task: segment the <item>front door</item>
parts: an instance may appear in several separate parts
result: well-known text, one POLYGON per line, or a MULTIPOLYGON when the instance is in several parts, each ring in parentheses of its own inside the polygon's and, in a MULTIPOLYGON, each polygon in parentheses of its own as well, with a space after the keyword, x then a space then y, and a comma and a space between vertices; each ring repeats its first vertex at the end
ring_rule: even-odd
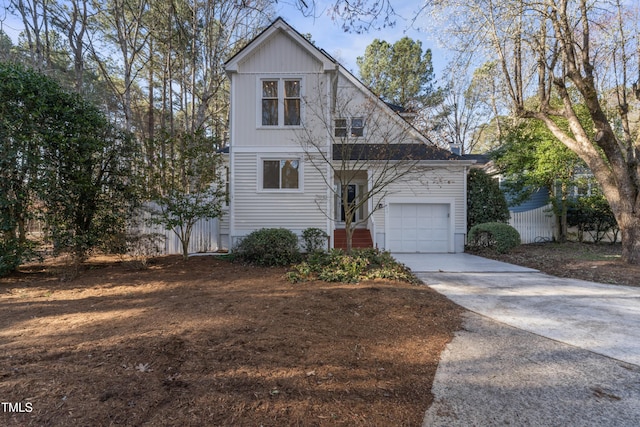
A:
MULTIPOLYGON (((347 187, 347 192, 346 196, 348 204, 352 205, 355 203, 357 196, 357 184, 349 184, 347 187)), ((343 199, 340 199, 341 222, 345 222, 346 218, 346 214, 345 212, 343 199)), ((354 218, 352 219, 352 223, 357 221, 360 219, 358 213, 358 209, 354 213, 354 218)), ((344 198, 344 194, 341 196, 344 198)))

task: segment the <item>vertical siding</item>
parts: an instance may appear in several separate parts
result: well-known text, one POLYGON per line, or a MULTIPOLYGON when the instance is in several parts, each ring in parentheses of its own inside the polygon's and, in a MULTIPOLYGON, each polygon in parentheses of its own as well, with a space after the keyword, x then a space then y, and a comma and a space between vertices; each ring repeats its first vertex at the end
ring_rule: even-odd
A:
MULTIPOLYGON (((162 225, 153 225, 147 224, 147 220, 152 217, 149 209, 158 209, 157 205, 150 203, 145 210, 140 212, 131 230, 143 234, 156 234, 161 238, 158 247, 161 254, 169 255, 172 254, 182 254, 182 245, 177 235, 171 230, 166 230, 162 225)), ((203 219, 196 222, 193 227, 188 248, 189 253, 212 252, 220 249, 218 241, 219 229, 220 220, 216 219, 203 219)))
MULTIPOLYGON (((265 74, 238 74, 233 76, 234 81, 235 101, 237 105, 233 105, 234 117, 232 123, 238 123, 233 130, 233 139, 232 143, 234 147, 262 147, 279 146, 300 148, 300 138, 304 135, 303 129, 299 127, 259 127, 260 96, 259 81, 265 74)), ((325 91, 325 76, 312 73, 294 75, 303 79, 301 114, 303 124, 308 128, 314 129, 314 133, 322 141, 326 136, 326 126, 319 123, 318 116, 322 117, 324 106, 318 104, 318 91, 325 91), (310 105, 311 101, 315 105, 310 105)), ((273 77, 283 77, 279 73, 273 77)))
POLYGON ((239 73, 246 73, 258 72, 265 73, 293 73, 313 71, 314 72, 322 72, 323 65, 312 56, 293 39, 282 32, 277 32, 261 45, 239 65, 239 73))
POLYGON ((511 217, 509 224, 513 227, 520 233, 521 241, 524 244, 552 240, 555 224, 555 220, 554 215, 550 212, 551 206, 547 205, 536 209, 522 212, 511 212, 511 217))

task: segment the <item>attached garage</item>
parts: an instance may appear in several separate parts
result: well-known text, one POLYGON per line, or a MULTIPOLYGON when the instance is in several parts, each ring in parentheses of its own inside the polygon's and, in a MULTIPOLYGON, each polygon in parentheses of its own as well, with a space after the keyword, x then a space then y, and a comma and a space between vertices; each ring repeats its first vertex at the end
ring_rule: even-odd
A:
POLYGON ((451 244, 452 238, 450 204, 442 203, 390 203, 388 207, 387 224, 387 239, 388 251, 400 253, 446 253, 452 250, 451 244))

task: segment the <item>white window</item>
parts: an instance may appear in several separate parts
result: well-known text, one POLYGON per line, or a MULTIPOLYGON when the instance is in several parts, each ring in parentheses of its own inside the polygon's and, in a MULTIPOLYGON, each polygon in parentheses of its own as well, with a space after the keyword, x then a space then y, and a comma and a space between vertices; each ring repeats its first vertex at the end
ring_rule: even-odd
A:
POLYGON ((262 126, 278 126, 278 80, 264 80, 262 83, 262 126))
POLYGON ((301 108, 301 79, 263 79, 260 81, 261 101, 261 126, 267 127, 270 126, 300 126, 302 113, 301 108))
POLYGON ((262 159, 262 189, 267 190, 296 190, 300 189, 300 179, 301 175, 300 164, 300 159, 296 158, 289 159, 262 159))
POLYGON ((364 118, 360 117, 353 117, 351 118, 341 118, 335 119, 334 124, 334 136, 337 137, 364 137, 364 118))

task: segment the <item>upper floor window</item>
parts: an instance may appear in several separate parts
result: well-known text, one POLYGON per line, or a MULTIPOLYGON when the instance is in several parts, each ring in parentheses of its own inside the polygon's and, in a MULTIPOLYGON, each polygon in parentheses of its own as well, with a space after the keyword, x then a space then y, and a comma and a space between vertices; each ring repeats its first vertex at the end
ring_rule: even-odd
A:
POLYGON ((341 118, 335 119, 334 126, 334 136, 337 137, 362 137, 364 134, 364 118, 360 117, 354 117, 350 118, 341 118))
POLYGON ((296 126, 300 125, 301 117, 301 111, 300 84, 300 80, 284 80, 284 125, 292 125, 296 126))
POLYGON ((261 122, 262 126, 299 126, 301 123, 301 79, 266 79, 261 81, 261 122))
POLYGON ((278 125, 278 80, 266 80, 262 82, 262 126, 278 125))

